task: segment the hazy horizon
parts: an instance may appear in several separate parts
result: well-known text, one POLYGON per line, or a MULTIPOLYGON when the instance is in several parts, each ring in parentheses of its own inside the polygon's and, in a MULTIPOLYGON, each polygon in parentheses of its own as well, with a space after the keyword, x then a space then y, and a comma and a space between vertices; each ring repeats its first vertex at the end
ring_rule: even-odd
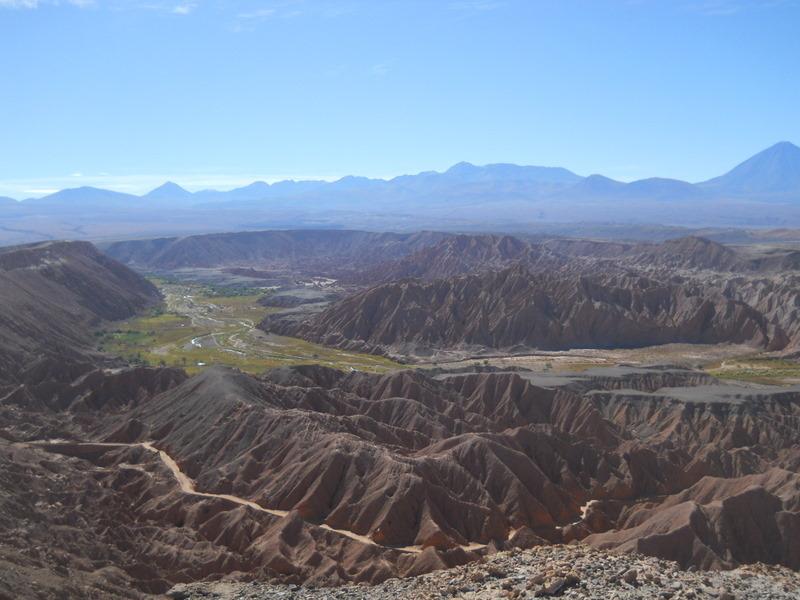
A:
POLYGON ((0 151, 0 195, 23 198, 84 184, 140 194, 170 179, 190 189, 228 189, 257 180, 330 179, 351 175, 383 178, 430 170, 442 171, 457 162, 562 166, 582 175, 599 173, 624 182, 655 176, 698 182, 726 171, 745 158, 781 140, 800 141, 800 83, 791 75, 800 47, 794 26, 800 19, 800 6, 793 0, 763 3, 748 0, 528 3, 517 0, 467 0, 436 3, 321 2, 312 0, 141 3, 124 0, 0 0, 0 52, 15 59, 3 62, 0 73, 7 83, 0 120, 7 142, 0 151))
MULTIPOLYGON (((202 191, 229 191, 258 182, 271 184, 289 181, 317 181, 334 182, 349 176, 388 181, 394 178, 409 175, 417 175, 427 172, 444 172, 453 167, 466 161, 457 161, 441 171, 431 169, 415 173, 396 173, 391 175, 377 176, 366 175, 359 173, 349 173, 332 176, 321 175, 297 176, 284 176, 276 175, 262 176, 254 175, 248 176, 182 175, 114 176, 103 174, 94 177, 81 174, 74 174, 69 177, 44 180, 52 182, 53 187, 42 189, 27 189, 31 193, 27 195, 14 194, 13 190, 4 197, 20 200, 42 197, 64 190, 86 187, 96 188, 135 195, 143 195, 166 184, 173 183, 192 193, 202 191)), ((581 177, 593 175, 607 176, 600 172, 578 173, 562 165, 517 165, 513 163, 494 162, 475 166, 486 167, 504 164, 551 168, 564 168, 581 177)), ((715 173, 702 180, 694 181, 689 183, 700 183, 724 173, 715 173)), ((782 140, 770 146, 786 143, 796 146, 792 141, 782 140)), ((0 182, 0 197, 4 196, 1 187, 9 182, 0 182)), ((638 181, 633 179, 619 179, 616 181, 627 182, 638 181)), ((745 158, 730 167, 732 169, 749 157, 745 158)), ((661 178, 657 174, 652 178, 661 178)))

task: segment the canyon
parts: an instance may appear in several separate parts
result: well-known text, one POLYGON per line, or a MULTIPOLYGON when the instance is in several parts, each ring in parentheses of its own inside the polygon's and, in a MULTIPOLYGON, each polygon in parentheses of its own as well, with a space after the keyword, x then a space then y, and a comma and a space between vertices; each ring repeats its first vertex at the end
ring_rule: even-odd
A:
MULTIPOLYGON (((375 585, 376 595, 397 580, 422 585, 429 573, 470 573, 474 566, 504 561, 505 569, 528 569, 540 552, 584 552, 602 561, 668 561, 669 569, 742 572, 749 565, 776 565, 762 585, 796 586, 790 572, 800 569, 800 384, 771 385, 718 377, 689 355, 694 347, 792 364, 797 340, 793 247, 734 247, 696 237, 650 243, 481 235, 263 232, 253 247, 253 234, 164 242, 134 241, 106 248, 106 255, 84 242, 52 242, 4 249, 0 255, 5 307, 0 372, 0 597, 146 597, 159 594, 244 593, 241 582, 260 581, 274 592, 252 588, 253 595, 357 584, 375 585), (164 354, 163 364, 136 363, 110 352, 97 334, 144 316, 151 329, 185 304, 205 327, 238 321, 248 305, 269 312, 251 335, 265 345, 300 338, 327 348, 324 360, 356 350, 397 359, 362 368, 323 364, 322 356, 264 362, 262 369, 180 363, 179 354, 164 354), (570 352, 629 352, 632 358, 677 342, 673 363, 629 360, 574 369, 570 352), (214 294, 186 299, 165 276, 193 282, 209 277, 214 294), (540 352, 546 366, 513 366, 506 361, 540 352), (462 361, 434 364, 439 351, 462 361), (247 285, 246 295, 222 297, 234 287, 247 285), (165 306, 164 289, 177 299, 165 306)), ((552 573, 528 590, 546 589, 559 577, 552 573)))

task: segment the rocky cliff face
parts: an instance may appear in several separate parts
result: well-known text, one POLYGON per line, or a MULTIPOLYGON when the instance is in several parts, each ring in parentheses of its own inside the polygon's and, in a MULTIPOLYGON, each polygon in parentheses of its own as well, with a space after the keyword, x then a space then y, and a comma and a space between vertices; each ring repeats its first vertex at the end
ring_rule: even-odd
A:
POLYGON ((85 360, 90 353, 91 327, 105 320, 123 319, 132 316, 135 312, 158 302, 161 298, 156 288, 146 280, 126 267, 96 250, 91 244, 84 242, 50 242, 1 249, 0 254, 0 299, 3 309, 0 319, 0 378, 15 377, 18 371, 33 361, 52 356, 59 360, 85 360))
POLYGON ((634 347, 675 342, 704 343, 730 342, 751 344, 761 348, 780 349, 788 344, 788 336, 749 304, 728 297, 717 291, 679 278, 664 282, 641 276, 575 276, 565 277, 531 273, 522 267, 513 267, 506 270, 432 281, 406 280, 377 286, 347 298, 308 320, 299 322, 270 316, 261 325, 265 330, 298 336, 328 344, 407 354, 422 353, 444 347, 453 348, 484 347, 499 349, 522 347, 554 350, 581 347, 634 347))

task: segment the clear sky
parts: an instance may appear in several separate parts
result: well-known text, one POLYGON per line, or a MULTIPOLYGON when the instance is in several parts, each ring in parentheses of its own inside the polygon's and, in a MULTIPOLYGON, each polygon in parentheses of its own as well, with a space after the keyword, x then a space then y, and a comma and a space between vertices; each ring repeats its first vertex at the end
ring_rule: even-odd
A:
POLYGON ((125 191, 143 191, 169 178, 190 188, 230 187, 253 180, 351 175, 383 176, 445 168, 460 160, 563 166, 583 175, 599 172, 623 180, 659 175, 696 181, 714 176, 778 140, 800 141, 800 3, 796 0, 550 0, 326 0, 181 1, 177 0, 0 0, 0 195, 24 197, 63 187, 100 185, 125 191))

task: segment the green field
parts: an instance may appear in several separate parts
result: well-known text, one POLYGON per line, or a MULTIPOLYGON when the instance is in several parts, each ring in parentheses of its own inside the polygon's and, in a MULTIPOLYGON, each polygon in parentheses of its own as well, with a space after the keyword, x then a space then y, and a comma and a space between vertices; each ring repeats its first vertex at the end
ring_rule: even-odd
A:
POLYGON ((724 361, 708 366, 705 371, 717 378, 731 380, 778 385, 800 383, 800 362, 779 358, 754 356, 724 361))
POLYGON ((192 374, 212 365, 227 365, 255 374, 277 366, 317 363, 339 369, 381 372, 402 368, 400 364, 383 357, 335 349, 295 338, 266 334, 255 327, 266 314, 282 310, 256 304, 261 295, 233 289, 233 295, 226 296, 224 290, 197 285, 154 280, 165 297, 165 306, 149 314, 116 323, 97 333, 99 350, 126 358, 130 363, 182 367, 192 374))

